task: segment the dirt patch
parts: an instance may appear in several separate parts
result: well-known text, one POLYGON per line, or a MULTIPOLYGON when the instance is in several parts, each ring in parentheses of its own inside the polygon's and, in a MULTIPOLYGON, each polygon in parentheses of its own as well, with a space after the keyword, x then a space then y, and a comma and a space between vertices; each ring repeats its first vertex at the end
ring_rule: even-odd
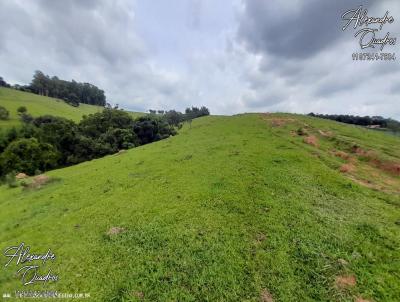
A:
POLYGON ((351 152, 370 161, 378 161, 378 155, 376 151, 372 150, 368 150, 368 151, 363 149, 357 145, 353 145, 351 149, 351 152))
POLYGON ((345 276, 340 276, 336 277, 335 282, 336 287, 341 288, 347 288, 354 287, 356 284, 356 277, 353 275, 347 275, 345 276))
POLYGON ((119 234, 125 231, 125 229, 120 227, 112 227, 108 230, 107 235, 109 235, 110 236, 119 234))
POLYGON ((315 147, 318 147, 319 146, 317 137, 313 135, 309 135, 311 136, 308 136, 304 138, 304 142, 315 147))
POLYGON ((357 297, 355 301, 356 302, 374 302, 371 300, 365 299, 361 297, 357 297))
POLYGON ((391 162, 387 162, 380 164, 380 168, 385 171, 395 175, 398 176, 400 176, 400 165, 399 163, 391 162))
POLYGON ((355 166, 351 164, 344 164, 340 167, 339 171, 343 173, 347 173, 352 172, 355 170, 355 166))
POLYGON ((318 130, 318 132, 321 136, 325 137, 330 138, 334 136, 332 132, 330 131, 326 131, 318 130))
POLYGON ((305 136, 309 134, 308 133, 307 130, 303 128, 300 128, 296 130, 297 134, 297 135, 301 136, 305 136))
POLYGON ((278 117, 273 117, 271 114, 267 113, 263 113, 262 116, 263 119, 270 122, 271 126, 276 127, 280 127, 290 122, 292 122, 296 120, 292 118, 278 117))
POLYGON ((26 187, 32 189, 38 189, 42 187, 46 184, 50 182, 51 180, 51 178, 44 174, 40 174, 42 175, 35 176, 32 181, 32 182, 27 185, 26 187))
POLYGON ((260 297, 260 301, 263 302, 274 302, 274 300, 271 294, 267 289, 263 289, 261 292, 260 297))
POLYGON ((349 160, 350 159, 350 155, 347 153, 343 151, 339 151, 341 150, 338 151, 334 151, 333 154, 337 157, 339 157, 345 160, 349 160))
POLYGON ((24 179, 28 177, 29 176, 24 173, 18 173, 15 177, 17 180, 24 179))

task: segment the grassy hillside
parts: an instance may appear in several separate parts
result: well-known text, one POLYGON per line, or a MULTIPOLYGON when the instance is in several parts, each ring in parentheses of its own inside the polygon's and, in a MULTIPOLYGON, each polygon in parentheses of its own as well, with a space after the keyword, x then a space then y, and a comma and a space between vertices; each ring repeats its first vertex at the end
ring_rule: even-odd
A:
MULTIPOLYGON (((35 117, 46 114, 63 117, 79 122, 83 115, 86 115, 101 111, 104 107, 82 104, 78 107, 74 107, 61 100, 25 92, 18 91, 13 89, 0 87, 0 105, 6 108, 10 113, 10 119, 6 121, 0 121, 0 129, 7 127, 16 126, 20 124, 19 117, 17 113, 18 107, 23 106, 27 107, 28 112, 35 117)), ((134 118, 140 115, 143 113, 134 112, 130 112, 134 118)))
POLYGON ((17 112, 18 107, 22 106, 26 106, 29 113, 34 116, 38 116, 46 114, 57 116, 61 116, 75 121, 79 121, 83 115, 86 115, 97 112, 102 110, 102 107, 84 104, 82 104, 78 107, 74 107, 61 100, 47 97, 25 92, 23 92, 8 88, 0 88, 0 105, 6 108, 10 113, 10 120, 6 121, 0 121, 0 127, 5 126, 15 126, 19 124, 19 118, 17 112))
MULTIPOLYGON (((246 114, 229 117, 208 117, 194 120, 191 128, 185 126, 176 137, 75 166, 46 173, 53 181, 39 188, 34 186, 29 189, 0 187, 0 244, 2 249, 23 242, 31 246, 31 252, 44 253, 50 248, 57 255, 52 270, 59 273, 59 282, 46 285, 30 285, 23 288, 52 289, 67 293, 90 293, 92 301, 354 301, 359 297, 373 301, 400 301, 400 179, 395 166, 400 160, 400 138, 326 120, 292 115, 246 114)), ((0 277, 0 292, 12 292, 23 287, 14 275, 17 268, 14 261, 10 267, 3 268, 0 277)), ((47 274, 48 266, 40 271, 47 274)))

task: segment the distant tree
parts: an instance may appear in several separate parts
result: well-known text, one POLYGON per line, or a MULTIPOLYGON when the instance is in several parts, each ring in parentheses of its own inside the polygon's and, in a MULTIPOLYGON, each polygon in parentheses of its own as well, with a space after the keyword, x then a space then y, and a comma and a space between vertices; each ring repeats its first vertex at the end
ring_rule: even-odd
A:
POLYGON ((158 112, 155 110, 149 109, 149 113, 151 114, 155 114, 158 112))
POLYGON ((163 113, 164 115, 164 110, 158 110, 157 113, 162 115, 163 113))
POLYGON ((165 113, 165 118, 168 123, 169 124, 173 126, 177 126, 184 121, 184 117, 183 114, 174 110, 170 110, 165 113))
POLYGON ((8 120, 9 118, 9 112, 5 107, 1 106, 0 107, 0 120, 8 120))

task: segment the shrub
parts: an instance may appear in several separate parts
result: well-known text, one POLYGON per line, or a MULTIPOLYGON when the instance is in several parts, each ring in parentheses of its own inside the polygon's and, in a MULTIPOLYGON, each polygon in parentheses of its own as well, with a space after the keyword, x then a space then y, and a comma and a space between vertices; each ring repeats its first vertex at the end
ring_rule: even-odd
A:
POLYGON ((0 107, 0 120, 8 120, 9 118, 9 112, 5 107, 1 106, 0 107))
POLYGON ((2 173, 8 173, 14 171, 20 171, 28 174, 33 175, 37 169, 46 170, 56 166, 59 155, 55 148, 49 144, 41 143, 35 138, 24 138, 22 139, 18 139, 9 144, 2 154, 0 156, 0 165, 3 169, 2 173))

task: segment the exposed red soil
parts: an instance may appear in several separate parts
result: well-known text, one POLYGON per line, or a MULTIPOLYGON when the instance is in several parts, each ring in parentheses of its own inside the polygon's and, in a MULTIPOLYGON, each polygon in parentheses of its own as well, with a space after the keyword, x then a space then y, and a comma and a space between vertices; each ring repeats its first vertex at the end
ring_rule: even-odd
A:
POLYGON ((317 147, 319 146, 317 137, 313 135, 309 135, 311 136, 308 136, 304 138, 304 142, 310 145, 317 147))
POLYGON ((339 171, 340 169, 340 172, 345 173, 353 172, 355 170, 355 166, 351 164, 344 164, 340 167, 339 171))
POLYGON ((335 285, 339 288, 345 288, 354 287, 356 284, 356 277, 353 275, 347 275, 343 276, 337 276, 335 280, 335 285))
POLYGON ((343 151, 337 150, 339 151, 335 151, 333 152, 336 157, 339 157, 345 160, 349 160, 350 159, 350 155, 347 153, 343 151))

